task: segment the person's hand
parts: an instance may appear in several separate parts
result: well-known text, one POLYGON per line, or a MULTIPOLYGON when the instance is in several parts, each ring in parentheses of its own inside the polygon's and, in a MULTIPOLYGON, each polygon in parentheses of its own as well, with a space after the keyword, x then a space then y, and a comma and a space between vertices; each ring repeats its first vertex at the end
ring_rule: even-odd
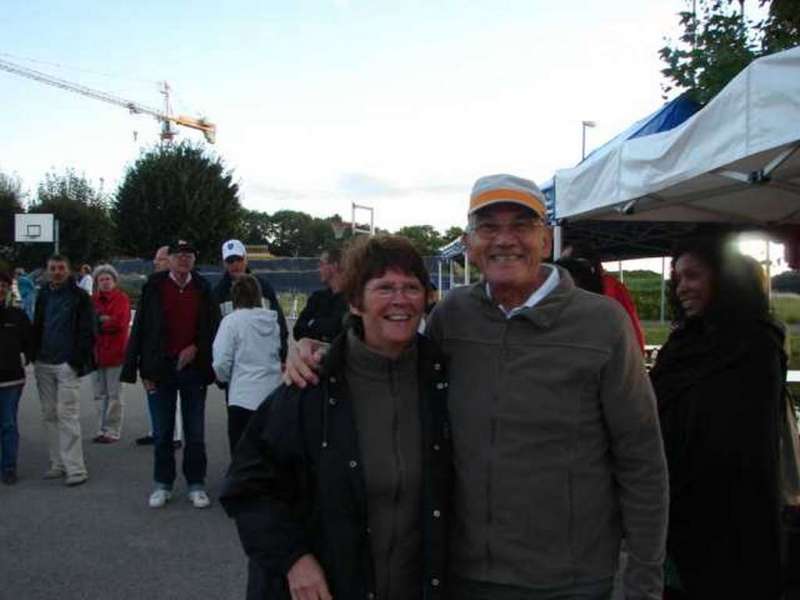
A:
POLYGON ((156 386, 154 382, 150 380, 146 379, 142 379, 142 382, 143 386, 147 392, 150 392, 154 390, 156 386))
POLYGON ((193 344, 186 347, 179 353, 176 368, 176 370, 180 371, 194 360, 196 356, 197 352, 197 346, 193 344))
POLYGON ((305 554, 296 561, 287 573, 287 578, 292 600, 332 600, 333 598, 329 591, 323 570, 313 555, 305 554))
POLYGON ((307 384, 317 384, 319 379, 315 371, 319 369, 320 364, 328 345, 322 342, 308 338, 302 338, 295 343, 291 349, 287 358, 286 365, 283 375, 283 380, 286 385, 296 385, 301 388, 305 388, 307 384))
POLYGON ((111 320, 112 317, 109 315, 100 315, 99 317, 99 321, 102 323, 104 323, 110 320, 111 320))

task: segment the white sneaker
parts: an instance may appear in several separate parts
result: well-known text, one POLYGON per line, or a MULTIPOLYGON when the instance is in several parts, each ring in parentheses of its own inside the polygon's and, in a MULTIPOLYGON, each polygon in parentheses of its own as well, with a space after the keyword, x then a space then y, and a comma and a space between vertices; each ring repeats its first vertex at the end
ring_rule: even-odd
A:
POLYGON ((194 507, 200 509, 209 507, 211 503, 209 498, 207 494, 204 490, 193 490, 188 493, 188 500, 192 503, 194 507))
POLYGON ((153 491, 149 498, 149 504, 150 508, 160 508, 164 507, 167 502, 172 498, 172 494, 169 490, 163 489, 157 489, 153 491))

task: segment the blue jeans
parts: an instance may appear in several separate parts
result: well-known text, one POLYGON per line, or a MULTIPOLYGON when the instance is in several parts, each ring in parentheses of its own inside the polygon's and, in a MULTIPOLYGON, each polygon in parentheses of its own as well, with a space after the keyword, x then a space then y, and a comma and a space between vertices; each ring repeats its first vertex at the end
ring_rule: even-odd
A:
POLYGON ((0 387, 0 469, 3 473, 16 471, 19 439, 17 420, 18 405, 24 385, 17 385, 8 387, 0 387))
POLYGON ((172 489, 176 476, 175 450, 173 444, 177 399, 180 392, 180 407, 183 420, 185 441, 182 468, 190 490, 203 488, 207 466, 207 461, 204 436, 206 387, 198 370, 188 366, 180 371, 174 371, 164 380, 157 383, 154 393, 148 393, 148 402, 153 410, 154 424, 153 430, 154 442, 154 480, 157 488, 172 489))
POLYGON ((551 586, 544 588, 535 589, 523 588, 515 586, 463 579, 453 577, 449 583, 448 597, 454 600, 599 600, 607 600, 611 598, 613 583, 613 577, 606 578, 598 581, 551 586))

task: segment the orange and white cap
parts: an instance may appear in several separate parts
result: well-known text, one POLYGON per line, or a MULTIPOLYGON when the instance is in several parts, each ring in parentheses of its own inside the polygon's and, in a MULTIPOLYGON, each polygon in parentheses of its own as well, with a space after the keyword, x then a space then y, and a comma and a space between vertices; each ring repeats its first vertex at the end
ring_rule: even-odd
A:
POLYGON ((545 197, 533 181, 507 174, 497 174, 479 178, 475 183, 471 193, 469 215, 490 205, 501 203, 511 203, 523 206, 536 212, 542 219, 546 219, 545 197))

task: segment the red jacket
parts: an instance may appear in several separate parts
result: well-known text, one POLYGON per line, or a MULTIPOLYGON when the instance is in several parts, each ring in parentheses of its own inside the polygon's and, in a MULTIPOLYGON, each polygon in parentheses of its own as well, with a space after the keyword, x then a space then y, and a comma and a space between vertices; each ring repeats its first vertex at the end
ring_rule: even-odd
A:
POLYGON ((95 353, 98 367, 109 367, 118 366, 124 363, 129 332, 130 322, 130 303, 126 294, 115 287, 109 292, 96 292, 92 297, 98 319, 105 315, 110 316, 109 320, 99 321, 98 333, 95 345, 95 353))
POLYGON ((623 306, 628 313, 638 342, 643 352, 644 351, 645 341, 644 333, 642 328, 640 322, 635 305, 625 285, 615 278, 607 273, 603 273, 602 279, 603 283, 603 291, 604 295, 615 299, 623 306))

